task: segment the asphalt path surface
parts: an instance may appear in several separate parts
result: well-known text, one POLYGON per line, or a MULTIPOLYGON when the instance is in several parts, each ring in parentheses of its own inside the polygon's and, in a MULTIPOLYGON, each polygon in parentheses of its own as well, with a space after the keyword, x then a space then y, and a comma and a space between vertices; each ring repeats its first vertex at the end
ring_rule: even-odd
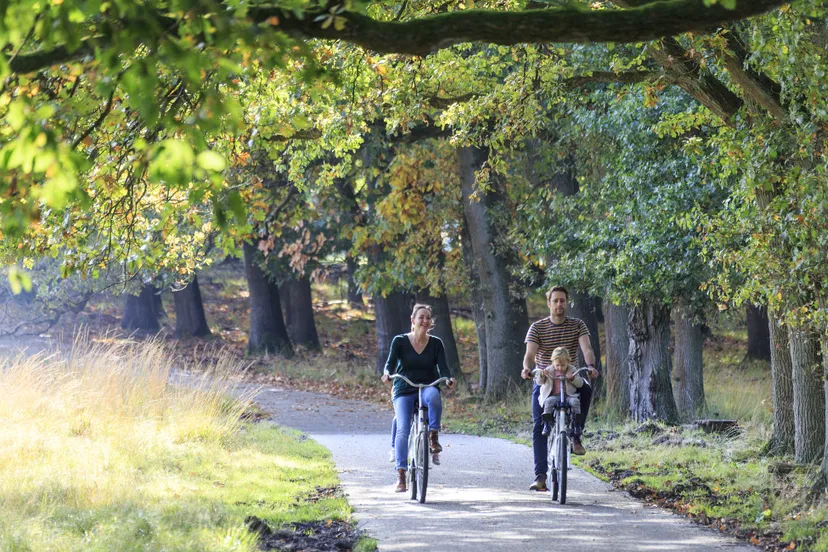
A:
POLYGON ((568 479, 567 505, 553 504, 549 494, 528 491, 534 469, 531 448, 500 439, 451 434, 441 434, 441 465, 430 469, 426 504, 409 500, 409 493, 394 493, 396 474, 388 457, 392 411, 370 404, 306 392, 262 388, 254 400, 280 424, 298 429, 331 450, 344 490, 362 529, 377 540, 380 551, 456 550, 493 551, 530 551, 565 550, 569 552, 592 551, 756 551, 760 549, 728 538, 671 513, 642 504, 580 469, 571 470, 568 479))

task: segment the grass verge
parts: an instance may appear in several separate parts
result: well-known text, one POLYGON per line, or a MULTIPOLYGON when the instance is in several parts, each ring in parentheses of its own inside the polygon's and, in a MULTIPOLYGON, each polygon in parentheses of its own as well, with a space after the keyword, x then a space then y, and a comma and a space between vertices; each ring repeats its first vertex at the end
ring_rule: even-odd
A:
POLYGON ((330 491, 339 484, 332 462, 326 449, 296 433, 270 424, 244 424, 241 417, 246 407, 246 398, 228 399, 229 383, 220 376, 233 367, 229 356, 218 360, 201 383, 184 387, 169 386, 168 349, 158 342, 93 344, 81 339, 70 353, 11 358, 3 364, 0 379, 0 551, 52 550, 61 551, 161 550, 180 551, 257 551, 259 535, 249 529, 245 520, 255 516, 272 528, 283 528, 297 522, 350 521, 351 510, 344 498, 330 491))

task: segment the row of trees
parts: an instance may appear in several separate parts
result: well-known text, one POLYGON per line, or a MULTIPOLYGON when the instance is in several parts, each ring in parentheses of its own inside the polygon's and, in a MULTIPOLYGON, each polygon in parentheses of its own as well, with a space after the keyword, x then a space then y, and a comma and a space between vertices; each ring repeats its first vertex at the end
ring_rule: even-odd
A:
POLYGON ((554 282, 572 287, 574 313, 597 329, 596 298, 602 298, 607 332, 607 397, 635 419, 677 420, 704 409, 701 356, 705 317, 718 309, 768 307, 774 401, 774 431, 770 449, 809 463, 825 457, 827 355, 821 355, 828 323, 824 289, 826 222, 825 149, 828 109, 821 89, 826 63, 826 9, 817 1, 803 0, 744 22, 739 19, 774 8, 778 2, 677 2, 647 4, 618 0, 558 8, 552 3, 478 2, 479 11, 464 2, 377 2, 367 6, 324 3, 286 9, 184 2, 177 8, 66 2, 45 7, 20 1, 3 8, 16 22, 0 27, 3 44, 2 143, 4 255, 29 267, 42 256, 54 256, 64 272, 95 278, 113 274, 137 284, 155 279, 189 285, 190 275, 224 254, 243 256, 251 295, 250 350, 290 351, 289 323, 282 318, 281 301, 312 327, 305 305, 312 276, 326 255, 344 253, 354 281, 375 300, 379 362, 392 335, 406 329, 411 295, 426 297, 448 315, 446 297, 466 292, 472 299, 480 356, 481 389, 494 400, 518 382, 525 331, 527 291, 554 282), (669 351, 671 320, 677 347, 669 351))

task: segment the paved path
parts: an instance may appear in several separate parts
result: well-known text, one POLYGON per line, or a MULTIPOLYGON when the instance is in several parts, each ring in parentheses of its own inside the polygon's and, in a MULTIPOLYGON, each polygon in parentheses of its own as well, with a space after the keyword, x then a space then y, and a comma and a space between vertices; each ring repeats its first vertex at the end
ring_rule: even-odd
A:
POLYGON ((723 550, 743 552, 759 550, 694 524, 671 513, 645 506, 578 468, 570 472, 567 506, 553 505, 548 494, 527 491, 532 472, 532 452, 528 447, 499 439, 447 434, 440 437, 444 448, 441 465, 430 471, 427 504, 421 505, 408 499, 408 494, 393 493, 395 474, 389 460, 391 411, 376 406, 311 393, 264 388, 255 399, 280 424, 300 429, 331 450, 342 484, 362 528, 379 541, 380 551, 456 550, 493 551, 530 551, 565 550, 569 552, 592 551, 700 551, 723 550))

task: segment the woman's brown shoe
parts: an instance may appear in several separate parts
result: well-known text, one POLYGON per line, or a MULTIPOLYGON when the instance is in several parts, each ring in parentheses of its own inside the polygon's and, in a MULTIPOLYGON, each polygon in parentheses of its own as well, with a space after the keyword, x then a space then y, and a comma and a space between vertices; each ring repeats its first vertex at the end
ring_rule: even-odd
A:
POLYGON ((406 483, 406 469, 398 469, 397 472, 398 475, 396 489, 395 487, 395 492, 406 492, 407 488, 406 483))
POLYGON ((431 453, 439 453, 443 450, 438 440, 438 432, 434 430, 430 430, 429 435, 430 444, 429 447, 431 453))

